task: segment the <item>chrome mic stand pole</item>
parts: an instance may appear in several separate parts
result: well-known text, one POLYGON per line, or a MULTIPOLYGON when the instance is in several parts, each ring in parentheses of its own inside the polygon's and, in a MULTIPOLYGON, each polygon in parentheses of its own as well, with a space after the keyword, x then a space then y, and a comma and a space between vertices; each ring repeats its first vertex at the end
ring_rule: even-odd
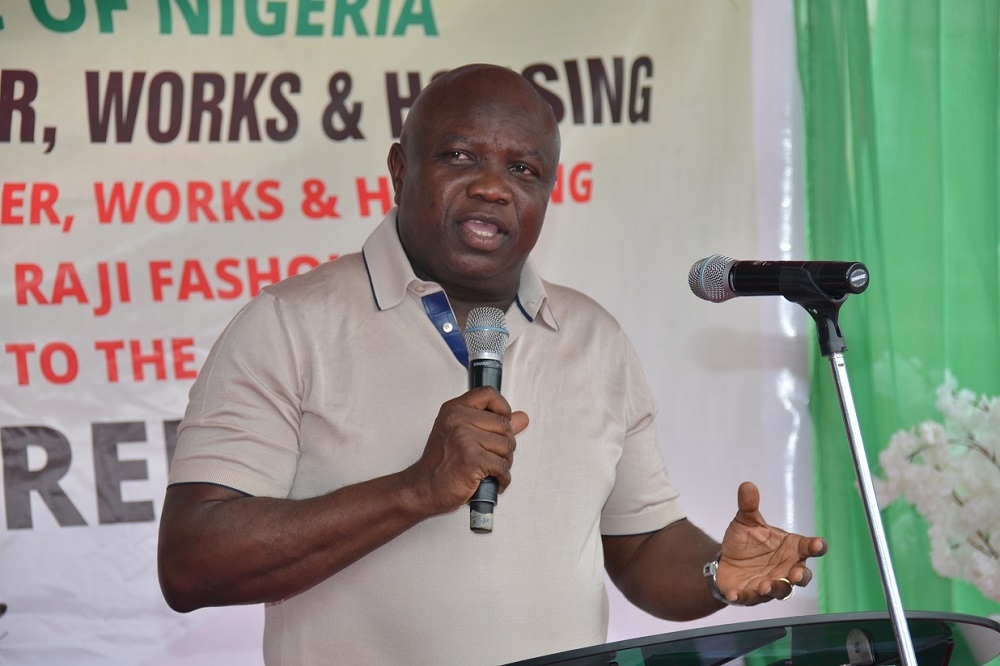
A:
POLYGON ((840 330, 837 314, 847 295, 834 298, 821 289, 806 270, 787 268, 779 276, 780 290, 787 300, 800 305, 812 316, 817 325, 821 351, 829 360, 862 497, 896 640, 903 666, 918 666, 892 565, 865 451, 855 406, 851 392, 843 354, 847 348, 840 330))

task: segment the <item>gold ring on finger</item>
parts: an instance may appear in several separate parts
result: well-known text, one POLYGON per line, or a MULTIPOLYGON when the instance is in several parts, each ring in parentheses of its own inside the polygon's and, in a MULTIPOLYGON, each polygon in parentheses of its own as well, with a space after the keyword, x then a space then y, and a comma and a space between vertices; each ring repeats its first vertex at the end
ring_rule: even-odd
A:
POLYGON ((786 596, 782 597, 774 597, 780 601, 785 601, 789 599, 793 596, 794 592, 794 586, 789 579, 783 577, 778 579, 789 585, 790 591, 786 596))

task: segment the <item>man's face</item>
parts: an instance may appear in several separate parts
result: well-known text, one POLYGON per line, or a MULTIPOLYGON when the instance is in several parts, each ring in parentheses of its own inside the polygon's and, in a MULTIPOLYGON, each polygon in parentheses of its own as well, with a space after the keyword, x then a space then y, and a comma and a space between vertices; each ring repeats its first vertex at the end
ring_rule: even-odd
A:
POLYGON ((440 282, 450 296, 475 303, 512 298, 516 293, 522 265, 539 237, 558 162, 558 138, 553 120, 539 108, 539 100, 508 79, 497 81, 476 80, 456 82, 436 91, 421 111, 418 122, 408 128, 404 148, 396 144, 388 158, 399 207, 398 226, 402 243, 419 276, 440 282))

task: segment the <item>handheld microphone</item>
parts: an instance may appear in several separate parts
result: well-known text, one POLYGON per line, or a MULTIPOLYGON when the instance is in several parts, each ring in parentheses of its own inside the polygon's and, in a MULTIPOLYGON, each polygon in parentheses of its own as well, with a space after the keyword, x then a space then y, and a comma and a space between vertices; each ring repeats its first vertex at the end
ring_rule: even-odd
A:
POLYGON ((839 298, 851 293, 855 294, 862 293, 869 285, 869 274, 865 265, 858 262, 836 261, 772 261, 736 260, 722 254, 716 254, 696 262, 690 269, 688 283, 693 293, 700 298, 714 302, 721 302, 737 296, 786 295, 782 289, 782 273, 790 269, 805 270, 817 286, 827 292, 830 296, 839 298))
MULTIPOLYGON (((494 307, 478 307, 469 312, 464 335, 469 356, 469 389, 490 385, 500 392, 502 374, 502 362, 509 334, 506 325, 504 311, 494 307)), ((470 500, 470 529, 477 533, 491 533, 494 525, 494 507, 497 503, 498 495, 498 483, 496 477, 486 477, 480 483, 479 487, 470 500)))

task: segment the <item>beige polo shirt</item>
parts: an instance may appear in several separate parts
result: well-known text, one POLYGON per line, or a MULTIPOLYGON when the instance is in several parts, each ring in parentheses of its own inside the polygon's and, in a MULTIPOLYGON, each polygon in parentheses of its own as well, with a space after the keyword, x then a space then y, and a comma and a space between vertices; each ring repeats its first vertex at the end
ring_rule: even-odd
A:
MULTIPOLYGON (((467 509, 429 519, 310 590, 266 608, 264 651, 267 664, 497 664, 606 641, 607 615, 601 536, 653 531, 683 517, 655 441, 653 400, 632 347, 614 317, 581 293, 542 281, 528 262, 523 273, 518 298, 506 315, 511 338, 503 362, 503 393, 514 409, 527 411, 531 424, 518 438, 510 485, 497 504, 495 531, 486 535, 471 533, 467 509)), ((394 210, 366 241, 362 253, 346 256, 267 288, 234 318, 214 347, 192 389, 170 474, 170 483, 209 481, 257 496, 302 499, 405 468, 418 459, 441 403, 465 392, 468 380, 461 337, 440 286, 416 278, 398 241, 394 210)))

